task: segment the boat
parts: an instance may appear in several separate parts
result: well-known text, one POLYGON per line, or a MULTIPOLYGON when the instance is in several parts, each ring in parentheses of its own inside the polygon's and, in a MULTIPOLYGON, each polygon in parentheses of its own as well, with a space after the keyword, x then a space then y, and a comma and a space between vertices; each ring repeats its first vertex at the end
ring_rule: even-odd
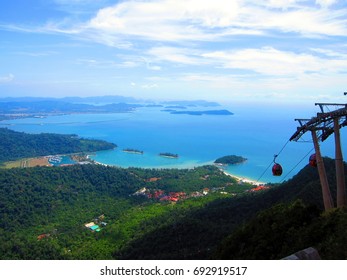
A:
POLYGON ((50 162, 48 163, 55 164, 60 163, 62 161, 62 157, 60 156, 49 156, 48 161, 50 162))

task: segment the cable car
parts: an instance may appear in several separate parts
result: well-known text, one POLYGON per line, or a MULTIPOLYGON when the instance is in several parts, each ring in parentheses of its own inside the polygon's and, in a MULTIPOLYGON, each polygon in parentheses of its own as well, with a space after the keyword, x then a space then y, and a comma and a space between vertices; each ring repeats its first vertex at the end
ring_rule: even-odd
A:
POLYGON ((277 163, 275 163, 272 168, 272 172, 273 176, 281 176, 283 171, 283 170, 281 165, 277 163))
POLYGON ((312 154, 309 159, 309 165, 313 167, 317 167, 316 154, 312 154))

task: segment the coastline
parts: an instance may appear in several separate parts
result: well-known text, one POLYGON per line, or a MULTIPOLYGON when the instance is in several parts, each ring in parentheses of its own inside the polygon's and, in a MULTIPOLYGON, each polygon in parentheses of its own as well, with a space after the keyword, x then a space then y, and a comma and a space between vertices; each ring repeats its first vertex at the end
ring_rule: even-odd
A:
POLYGON ((258 181, 243 177, 237 176, 227 172, 226 171, 221 169, 222 172, 226 175, 236 179, 239 182, 243 182, 258 186, 265 185, 267 184, 264 182, 258 182, 258 181))
POLYGON ((161 157, 173 159, 177 159, 179 157, 177 156, 178 157, 173 156, 161 155, 160 154, 161 157))
MULTIPOLYGON (((220 168, 219 168, 224 174, 233 178, 240 182, 248 183, 257 186, 266 185, 266 183, 264 182, 259 182, 255 180, 248 178, 239 176, 226 172, 224 169, 220 168)), ((110 164, 112 165, 102 163, 97 161, 93 160, 95 164, 97 164, 105 166, 112 166, 117 167, 126 168, 128 167, 124 167, 117 165, 110 164)), ((198 165, 194 164, 190 164, 187 166, 182 166, 182 169, 192 169, 196 167, 198 165)), ((167 167, 164 166, 160 167, 156 167, 159 168, 178 168, 176 167, 167 167)), ((212 162, 208 162, 204 164, 201 165, 209 165, 207 164, 215 165, 210 163, 212 162)), ((153 168, 151 167, 139 167, 142 168, 153 168)))

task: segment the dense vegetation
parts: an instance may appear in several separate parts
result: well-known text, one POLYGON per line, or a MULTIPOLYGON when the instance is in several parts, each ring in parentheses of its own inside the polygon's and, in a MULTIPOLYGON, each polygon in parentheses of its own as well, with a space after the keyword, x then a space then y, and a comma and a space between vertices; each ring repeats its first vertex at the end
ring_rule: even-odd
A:
POLYGON ((122 150, 125 152, 134 153, 139 154, 143 154, 143 151, 141 150, 131 148, 127 148, 122 150))
POLYGON ((45 133, 37 134, 29 134, 20 132, 16 132, 5 128, 0 128, 0 163, 27 157, 45 156, 55 154, 64 154, 84 152, 92 152, 102 150, 112 149, 116 147, 116 145, 105 141, 79 138, 77 135, 66 135, 45 133))
POLYGON ((168 153, 169 152, 166 152, 158 154, 161 156, 173 158, 178 158, 178 154, 168 153))
POLYGON ((242 157, 242 156, 231 155, 227 155, 219 158, 214 161, 214 163, 223 164, 236 164, 241 163, 247 160, 247 159, 242 157))
MULTIPOLYGON (((269 251, 261 254, 259 250, 256 259, 282 258, 294 253, 296 249, 300 250, 312 246, 317 247, 323 258, 333 259, 338 258, 347 259, 347 251, 342 249, 335 252, 326 245, 336 241, 335 246, 347 247, 347 241, 343 233, 347 231, 347 219, 346 215, 337 211, 338 219, 334 215, 323 217, 319 226, 320 233, 315 239, 311 236, 317 228, 315 217, 319 218, 323 210, 321 190, 317 169, 307 166, 292 179, 282 184, 260 193, 250 193, 246 195, 216 199, 208 203, 202 208, 196 209, 176 218, 173 223, 163 226, 140 239, 135 240, 126 247, 120 256, 126 259, 197 259, 220 258, 251 259, 256 257, 253 251, 260 239, 267 235, 267 239, 263 239, 279 251, 269 251), (247 247, 247 251, 243 255, 235 253, 229 255, 222 253, 231 251, 236 248, 240 250, 240 244, 234 244, 229 251, 228 247, 233 242, 222 243, 225 239, 242 225, 251 219, 255 219, 258 215, 262 216, 261 211, 274 207, 268 216, 273 216, 274 222, 262 225, 263 221, 257 222, 258 228, 250 227, 246 234, 239 237, 238 241, 243 238, 243 246, 247 247), (295 231, 296 243, 291 243, 290 234, 284 234, 295 231), (313 214, 306 219, 301 216, 312 210, 313 214), (295 204, 298 199, 304 204, 295 204), (253 240, 249 239, 249 235, 254 235, 253 240), (331 228, 327 230, 327 224, 331 224, 331 228), (223 251, 218 247, 222 244, 223 251), (283 206, 276 206, 279 202, 283 206), (276 230, 281 231, 276 235, 276 230), (296 216, 292 213, 297 211, 296 216), (155 243, 156 247, 150 246, 155 243), (271 238, 278 235, 278 238, 271 238), (329 250, 329 254, 324 253, 329 250)), ((334 161, 326 158, 325 164, 333 196, 335 197, 335 176, 334 161)), ((232 241, 235 237, 230 237, 232 241)))
POLYGON ((218 259, 280 259, 308 247, 313 246, 319 250, 322 259, 347 259, 346 249, 347 239, 346 233, 347 227, 347 209, 335 209, 321 216, 317 207, 311 205, 306 207, 301 201, 297 201, 291 204, 279 204, 258 214, 254 219, 239 228, 220 245, 214 257, 218 259))
POLYGON ((105 259, 120 258, 122 248, 134 240, 140 239, 145 235, 171 223, 179 217, 183 217, 185 213, 202 207, 207 203, 222 195, 217 192, 204 196, 201 193, 207 186, 230 187, 236 180, 222 174, 216 167, 202 167, 191 170, 165 170, 123 169, 89 164, 64 167, 42 167, 0 170, 0 255, 2 259, 105 259), (200 196, 193 196, 173 204, 169 202, 134 194, 144 188, 152 192, 160 190, 168 194, 175 191, 182 191, 199 190, 200 196), (103 214, 107 226, 100 232, 92 232, 83 226, 91 221, 103 214), (156 181, 148 180, 151 178, 161 178, 156 181))
MULTIPOLYGON (((126 169, 89 164, 64 167, 47 167, 0 169, 0 258, 5 259, 211 259, 280 259, 302 249, 312 246, 318 249, 324 259, 347 259, 347 236, 347 209, 341 209, 322 214, 322 198, 317 169, 307 166, 289 181, 260 192, 251 192, 252 185, 241 184, 214 166, 205 166, 192 169, 148 169, 130 168, 126 169), (93 221, 102 227, 100 232, 93 232, 84 225, 93 221)), ((77 152, 58 149, 99 149, 108 143, 81 139, 73 135, 58 135, 46 134, 32 135, 1 129, 1 159, 30 156, 40 153, 47 154, 77 152)), ((325 163, 330 185, 335 186, 335 161, 325 158, 325 163)), ((332 192, 334 198, 336 192, 333 187, 332 192)))

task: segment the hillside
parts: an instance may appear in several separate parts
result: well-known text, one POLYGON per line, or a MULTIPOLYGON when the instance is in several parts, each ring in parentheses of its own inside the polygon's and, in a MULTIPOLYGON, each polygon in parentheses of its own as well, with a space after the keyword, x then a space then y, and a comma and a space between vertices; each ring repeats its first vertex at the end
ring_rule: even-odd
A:
MULTIPOLYGON (((139 240, 135 240, 132 244, 117 256, 127 259, 199 259, 220 258, 221 256, 215 253, 221 242, 242 224, 256 217, 262 211, 270 208, 280 203, 289 204, 299 199, 303 201, 306 208, 312 205, 316 208, 315 213, 319 213, 323 210, 322 202, 321 189, 317 169, 308 166, 303 169, 292 179, 267 191, 232 198, 218 199, 210 202, 205 207, 188 213, 183 217, 178 217, 172 224, 154 231, 139 240), (150 246, 155 243, 155 248, 150 246)), ((335 176, 334 161, 326 158, 325 161, 326 168, 332 191, 334 197, 335 176)), ((293 253, 289 248, 287 252, 283 251, 284 257, 293 253)), ((262 258, 266 258, 269 256, 264 254, 262 258)), ((290 224, 286 229, 290 230, 290 224)), ((251 234, 257 234, 254 230, 251 234)), ((328 258, 333 258, 332 254, 328 258)))
MULTIPOLYGON (((237 184, 236 180, 226 175, 214 166, 206 166, 187 170, 171 169, 148 169, 130 168, 126 169, 88 164, 63 167, 42 167, 0 170, 0 255, 2 259, 196 259, 245 258, 278 259, 310 246, 316 246, 323 258, 334 259, 347 257, 340 248, 345 248, 347 243, 343 233, 347 230, 346 211, 337 211, 321 216, 322 202, 319 179, 316 168, 307 166, 289 181, 260 192, 248 192, 253 186, 237 184), (93 223, 100 227, 100 232, 94 232, 85 226, 93 223)), ((326 171, 333 187, 335 175, 334 160, 325 159, 326 171)))
POLYGON ((50 155, 75 153, 84 152, 93 152, 103 150, 112 149, 116 147, 115 144, 100 140, 95 140, 79 138, 77 135, 67 135, 46 133, 36 134, 30 134, 14 131, 4 128, 0 128, 0 164, 6 161, 10 161, 28 157, 33 157, 50 155))
MULTIPOLYGON (((239 228, 223 241, 218 248, 214 258, 220 259, 279 259, 311 246, 317 248, 320 254, 323 259, 347 259, 347 239, 345 233, 347 230, 347 208, 339 209, 334 209, 326 213, 322 213, 323 207, 322 195, 317 170, 318 169, 307 166, 290 180, 264 194, 264 199, 278 203, 270 208, 260 212, 249 221, 239 228)), ((324 158, 325 167, 327 172, 330 188, 335 206, 336 204, 336 196, 335 163, 332 159, 324 158)), ((346 175, 347 169, 345 164, 345 173, 346 175)))
MULTIPOLYGON (((227 192, 236 181, 213 166, 200 167, 192 170, 175 170, 125 169, 89 164, 63 167, 47 167, 0 169, 0 255, 2 259, 112 259, 125 246, 135 240, 140 239, 147 234, 171 223, 178 217, 184 217, 187 212, 203 207, 207 203, 219 197, 232 195, 220 194, 217 190, 213 191, 212 187, 225 187, 227 192), (101 232, 93 232, 84 226, 93 222, 102 227, 101 232), (209 196, 202 192, 211 187, 209 196)), ((243 192, 247 185, 238 191, 243 192)))
POLYGON ((289 204, 279 204, 271 208, 261 212, 253 219, 240 227, 222 242, 214 256, 217 259, 281 259, 305 248, 312 247, 317 249, 322 259, 347 259, 347 250, 346 252, 347 240, 346 234, 347 226, 347 208, 334 209, 323 215, 315 206, 307 206, 299 201, 289 204))

